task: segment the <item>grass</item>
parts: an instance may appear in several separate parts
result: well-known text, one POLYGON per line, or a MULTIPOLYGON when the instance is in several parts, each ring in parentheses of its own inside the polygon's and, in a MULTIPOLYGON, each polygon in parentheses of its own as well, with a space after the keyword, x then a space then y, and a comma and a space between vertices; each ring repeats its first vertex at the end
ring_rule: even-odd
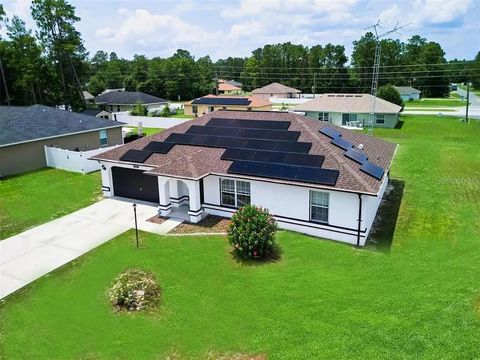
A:
POLYGON ((176 114, 171 116, 173 118, 178 118, 191 119, 194 117, 187 115, 184 114, 184 109, 177 109, 177 113, 176 114))
POLYGON ((0 181, 0 239, 4 239, 26 230, 32 227, 78 210, 95 202, 101 197, 101 178, 100 171, 85 175, 56 169, 45 168, 10 177, 0 181))
POLYGON ((465 106, 466 102, 457 99, 453 99, 429 98, 430 99, 425 99, 409 101, 404 102, 405 108, 414 107, 456 107, 465 106))
POLYGON ((480 250, 480 153, 478 149, 480 122, 463 123, 454 118, 430 116, 404 116, 402 129, 374 129, 375 135, 400 144, 390 175, 403 184, 403 193, 390 251, 375 251, 317 239, 291 232, 280 232, 277 238, 283 252, 281 261, 265 264, 239 262, 232 254, 223 237, 162 237, 141 232, 142 248, 135 250, 133 230, 124 234, 7 298, 0 308, 0 318, 2 358, 161 359, 172 353, 203 358, 210 351, 217 353, 264 353, 271 359, 472 359, 480 357, 480 250), (155 315, 114 314, 105 299, 105 291, 116 275, 130 267, 140 267, 155 273, 163 288, 162 305, 155 315))
MULTIPOLYGON (((153 128, 143 127, 143 132, 145 136, 149 136, 163 131, 166 129, 160 128, 153 128)), ((138 132, 138 127, 126 127, 132 131, 132 133, 137 134, 138 132)))

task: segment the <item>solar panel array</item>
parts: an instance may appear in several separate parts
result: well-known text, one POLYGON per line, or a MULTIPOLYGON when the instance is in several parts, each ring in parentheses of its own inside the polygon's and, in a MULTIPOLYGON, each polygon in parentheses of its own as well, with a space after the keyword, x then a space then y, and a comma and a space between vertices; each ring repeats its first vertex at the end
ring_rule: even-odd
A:
POLYGON ((251 102, 251 100, 247 98, 243 98, 239 97, 240 98, 222 97, 204 97, 193 100, 192 103, 194 105, 243 105, 248 106, 251 102))
POLYGON ((169 152, 170 150, 174 145, 175 144, 162 142, 155 141, 151 141, 148 145, 144 147, 144 150, 147 150, 156 153, 165 154, 169 152))
POLYGON ((126 152, 121 158, 120 156, 120 160, 125 161, 133 162, 142 163, 148 159, 148 157, 150 157, 152 153, 151 151, 141 150, 137 150, 131 149, 126 152))
POLYGON ((185 132, 189 134, 210 135, 228 137, 233 137, 257 139, 262 139, 284 141, 296 141, 300 135, 300 131, 291 131, 271 130, 246 128, 233 128, 214 126, 203 126, 193 125, 185 132))
POLYGON ((384 173, 384 169, 368 161, 368 157, 364 153, 360 151, 355 149, 352 143, 342 138, 342 136, 339 132, 332 128, 328 127, 325 127, 318 131, 323 134, 327 136, 332 139, 331 142, 332 144, 345 150, 344 156, 362 165, 359 169, 362 171, 378 180, 382 179, 384 173))
POLYGON ((318 168, 322 166, 325 156, 305 154, 295 154, 282 152, 264 151, 259 151, 247 149, 227 149, 223 154, 221 158, 223 160, 232 160, 249 161, 280 164, 318 168))
POLYGON ((251 161, 234 161, 228 170, 228 173, 279 179, 303 182, 326 185, 335 186, 340 171, 328 169, 307 167, 295 166, 280 164, 255 162, 251 161))
POLYGON ((257 120, 250 120, 230 119, 212 118, 207 122, 206 126, 214 126, 232 128, 248 128, 257 129, 278 130, 282 130, 286 131, 290 125, 290 121, 279 121, 257 120))

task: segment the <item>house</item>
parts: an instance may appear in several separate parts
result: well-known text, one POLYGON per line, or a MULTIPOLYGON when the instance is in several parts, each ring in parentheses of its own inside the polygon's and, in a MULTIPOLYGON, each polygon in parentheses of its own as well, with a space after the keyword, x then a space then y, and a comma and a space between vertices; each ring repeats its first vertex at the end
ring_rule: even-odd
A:
POLYGON ((193 100, 184 104, 184 111, 185 115, 198 116, 218 110, 241 110, 245 111, 258 110, 272 110, 271 104, 269 101, 261 99, 254 99, 253 97, 225 96, 207 95, 193 100))
MULTIPOLYGON (((338 126, 346 126, 359 127, 368 126, 372 104, 374 97, 369 94, 321 94, 314 99, 299 105, 295 106, 294 111, 299 112, 303 112, 306 116, 315 120, 326 121, 338 126)), ((396 126, 402 107, 376 97, 373 127, 381 127, 392 128, 396 126)))
POLYGON ((233 95, 238 94, 241 92, 241 88, 230 84, 225 82, 223 83, 219 83, 218 86, 218 93, 220 94, 229 95, 233 95))
POLYGON ((257 99, 261 99, 268 100, 272 97, 279 98, 298 98, 302 92, 300 90, 286 86, 282 84, 275 82, 260 88, 254 89, 252 92, 252 97, 257 99))
POLYGON ((399 93, 403 101, 417 100, 421 99, 420 98, 421 91, 412 87, 408 86, 394 86, 394 87, 399 93))
POLYGON ((92 94, 87 91, 82 91, 82 96, 86 103, 91 104, 95 102, 95 98, 92 94))
POLYGON ((157 203, 161 216, 183 217, 195 223, 209 214, 229 217, 243 204, 252 204, 268 208, 282 228, 353 244, 364 245, 368 236, 388 182, 389 169, 396 150, 396 144, 293 113, 266 111, 224 111, 220 110, 200 117, 164 131, 92 157, 102 163, 102 188, 105 196, 118 196, 157 203))
POLYGON ((95 117, 112 120, 113 118, 112 114, 110 112, 98 109, 87 109, 81 112, 81 113, 85 115, 95 116, 95 117))
POLYGON ((100 109, 111 112, 119 112, 130 111, 132 107, 139 103, 141 103, 148 108, 157 107, 160 105, 166 105, 169 101, 146 93, 135 91, 136 92, 126 91, 111 91, 95 97, 95 102, 100 109))
POLYGON ((40 105, 33 105, 28 107, 14 106, 0 106, 0 177, 11 175, 47 166, 46 165, 44 146, 58 147, 69 150, 85 151, 118 144, 123 144, 122 131, 122 123, 112 121, 40 105))

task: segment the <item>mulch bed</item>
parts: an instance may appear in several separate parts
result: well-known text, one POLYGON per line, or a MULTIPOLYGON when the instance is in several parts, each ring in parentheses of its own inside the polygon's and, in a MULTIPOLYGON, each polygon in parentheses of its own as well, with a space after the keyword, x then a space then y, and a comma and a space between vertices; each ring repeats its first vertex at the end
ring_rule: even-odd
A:
POLYGON ((200 233, 226 233, 229 220, 230 219, 214 215, 210 215, 205 218, 196 224, 185 222, 179 225, 168 233, 173 234, 177 234, 200 233))
POLYGON ((167 220, 167 219, 168 218, 164 217, 158 215, 155 215, 155 216, 149 219, 146 220, 149 222, 151 222, 157 224, 161 224, 167 220))

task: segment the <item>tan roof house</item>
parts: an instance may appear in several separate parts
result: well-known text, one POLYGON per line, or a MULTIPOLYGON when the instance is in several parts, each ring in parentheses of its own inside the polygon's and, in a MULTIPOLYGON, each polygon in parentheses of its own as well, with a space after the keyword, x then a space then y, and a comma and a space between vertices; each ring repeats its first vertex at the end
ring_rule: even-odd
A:
MULTIPOLYGON (((372 105, 373 96, 369 94, 321 94, 316 98, 303 104, 297 105, 293 110, 297 112, 303 112, 306 116, 316 120, 327 121, 338 126, 346 126, 359 127, 368 126, 368 123, 372 105)), ((376 97, 375 102, 375 108, 373 126, 391 128, 395 127, 402 107, 382 99, 376 97)))
POLYGON ((256 99, 252 97, 230 96, 225 96, 207 95, 188 102, 184 104, 184 111, 185 115, 198 116, 218 110, 244 110, 242 111, 260 110, 267 111, 272 109, 272 106, 270 102, 262 99, 256 99))
POLYGON ((230 84, 225 82, 221 83, 219 83, 218 88, 218 90, 219 94, 232 95, 238 94, 241 92, 241 88, 230 84))
POLYGON ((394 87, 399 93, 403 101, 417 100, 421 99, 420 98, 421 91, 410 86, 394 86, 394 87))
POLYGON ((259 99, 269 100, 270 97, 283 98, 298 98, 301 93, 301 91, 297 89, 289 87, 279 83, 275 82, 260 88, 254 89, 252 92, 252 97, 259 99))

